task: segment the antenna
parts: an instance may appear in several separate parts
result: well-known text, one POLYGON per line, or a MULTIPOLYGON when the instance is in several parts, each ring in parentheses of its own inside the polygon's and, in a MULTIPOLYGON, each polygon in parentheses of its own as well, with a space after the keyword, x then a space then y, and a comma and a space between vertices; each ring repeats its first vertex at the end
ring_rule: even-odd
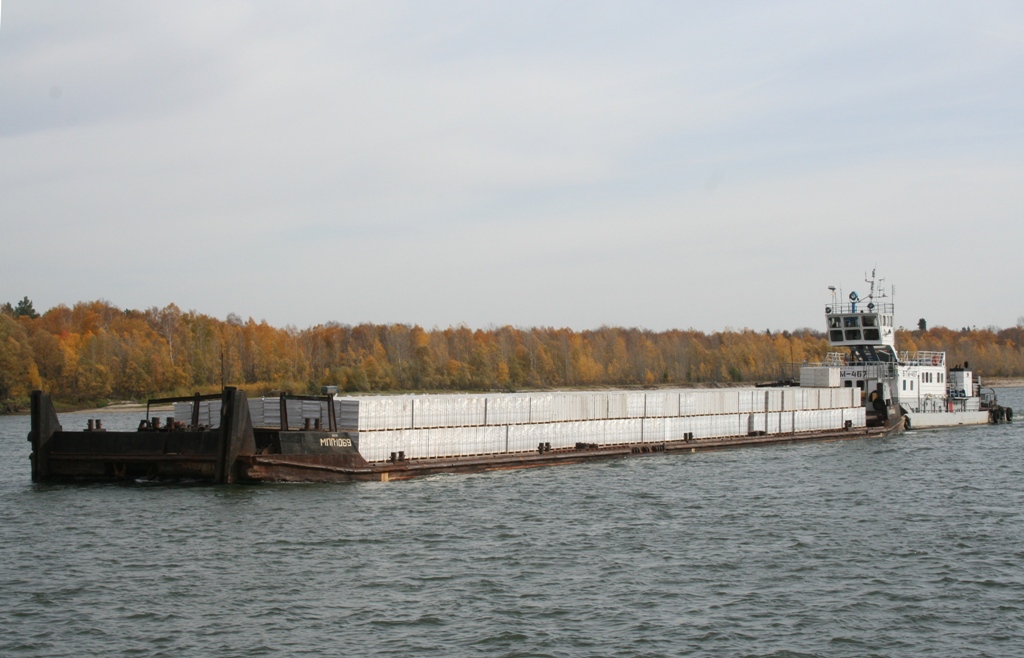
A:
POLYGON ((876 269, 873 267, 870 278, 868 278, 865 272, 865 282, 870 285, 870 290, 867 299, 870 300, 874 298, 875 291, 876 285, 876 269))

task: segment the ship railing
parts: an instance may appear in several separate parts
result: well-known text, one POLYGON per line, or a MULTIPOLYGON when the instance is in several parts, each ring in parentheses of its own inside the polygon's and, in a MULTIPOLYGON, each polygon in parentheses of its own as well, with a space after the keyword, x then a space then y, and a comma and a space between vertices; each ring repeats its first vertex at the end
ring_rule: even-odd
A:
POLYGON ((948 399, 944 396, 932 394, 927 394, 921 397, 917 411, 922 412, 940 412, 947 411, 949 404, 948 399))
MULTIPOLYGON (((190 422, 186 427, 194 431, 202 427, 200 420, 202 402, 221 402, 223 398, 223 393, 208 394, 204 395, 197 392, 193 395, 158 398, 151 398, 147 400, 145 419, 140 424, 139 429, 160 429, 160 418, 150 415, 152 406, 187 402, 191 403, 190 422)), ((174 416, 167 418, 169 427, 166 429, 172 429, 176 423, 174 416)), ((210 428, 215 428, 220 426, 213 423, 211 418, 210 428)), ((218 409, 215 418, 220 421, 220 413, 218 409)))
POLYGON ((899 358, 900 362, 905 365, 930 366, 946 366, 946 357, 945 352, 927 351, 921 351, 913 352, 905 351, 900 353, 899 358))
POLYGON ((807 362, 799 365, 806 367, 856 368, 864 371, 864 378, 895 378, 897 364, 893 362, 872 361, 868 362, 856 360, 847 360, 844 355, 838 355, 845 358, 835 359, 826 358, 824 362, 807 362))
POLYGON ((794 364, 801 367, 840 367, 848 365, 848 355, 844 353, 828 353, 823 361, 819 361, 811 362, 805 361, 801 363, 794 364))
POLYGON ((894 314, 893 304, 889 302, 874 303, 869 300, 865 300, 851 303, 839 303, 826 305, 826 314, 876 313, 889 314, 894 314), (873 306, 869 308, 869 304, 873 304, 873 306))
POLYGON ((825 362, 821 365, 825 365, 835 367, 846 365, 847 361, 847 353, 831 352, 826 355, 825 362))

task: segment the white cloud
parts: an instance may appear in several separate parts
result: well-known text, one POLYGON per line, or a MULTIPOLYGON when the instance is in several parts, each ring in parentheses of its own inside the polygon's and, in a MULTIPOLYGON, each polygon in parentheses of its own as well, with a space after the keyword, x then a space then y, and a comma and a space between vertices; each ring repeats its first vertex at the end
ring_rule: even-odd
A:
POLYGON ((1022 311, 1013 282, 1022 184, 1020 13, 1014 6, 755 4, 692 8, 660 4, 569 3, 324 5, 320 3, 36 3, 8 8, 0 40, 0 300, 30 295, 40 307, 103 296, 125 306, 178 305, 222 316, 230 311, 298 325, 327 320, 530 325, 771 326, 776 329, 815 323, 823 287, 877 264, 912 305, 933 324, 1011 324, 1022 311), (975 294, 978 263, 983 261, 991 297, 975 294), (325 302, 320 284, 326 279, 339 290, 325 302))

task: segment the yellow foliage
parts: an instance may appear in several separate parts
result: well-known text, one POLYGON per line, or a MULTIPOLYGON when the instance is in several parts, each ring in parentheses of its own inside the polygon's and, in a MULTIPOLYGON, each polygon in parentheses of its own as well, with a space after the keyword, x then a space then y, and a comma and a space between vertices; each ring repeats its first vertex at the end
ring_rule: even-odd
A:
MULTIPOLYGON (((222 383, 257 390, 287 387, 294 392, 317 392, 322 385, 335 384, 348 391, 470 389, 598 385, 652 385, 723 381, 760 381, 780 378, 786 364, 821 360, 830 349, 822 333, 811 331, 767 333, 730 330, 708 334, 691 330, 651 331, 617 327, 578 332, 563 328, 502 328, 475 331, 463 326, 427 330, 415 325, 320 325, 307 329, 281 328, 231 315, 224 321, 192 311, 183 312, 175 305, 143 311, 121 310, 103 301, 54 307, 36 319, 0 316, 0 403, 6 404, 40 385, 59 398, 82 401, 106 396, 141 398, 160 393, 216 390, 222 383)), ((983 375, 1024 376, 1024 326, 1001 330, 956 330, 938 327, 925 331, 898 331, 898 349, 947 351, 950 365, 967 362, 983 375)))

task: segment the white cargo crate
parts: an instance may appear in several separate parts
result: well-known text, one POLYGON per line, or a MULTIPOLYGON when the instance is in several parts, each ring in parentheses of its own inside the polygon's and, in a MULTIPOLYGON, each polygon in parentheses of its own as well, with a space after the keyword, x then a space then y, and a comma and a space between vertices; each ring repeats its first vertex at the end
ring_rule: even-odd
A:
POLYGON ((735 414, 741 412, 740 401, 740 392, 735 390, 724 390, 719 392, 721 396, 721 410, 716 413, 735 414))
POLYGON ((696 419, 684 417, 676 417, 674 418, 668 418, 664 419, 664 435, 666 441, 684 440, 686 434, 691 431, 696 419))
POLYGON ((487 425, 517 424, 530 422, 530 397, 522 395, 505 395, 488 398, 487 407, 487 425))
POLYGON ((460 427, 481 425, 485 424, 487 408, 487 398, 475 396, 459 396, 439 395, 437 396, 418 396, 410 399, 410 425, 414 428, 449 427, 460 427))
POLYGON ((643 442, 648 443, 660 443, 666 440, 666 418, 647 418, 642 420, 643 428, 643 442))
POLYGON ((841 375, 839 367, 822 366, 802 366, 800 370, 800 386, 804 387, 825 388, 833 388, 841 386, 841 375))
POLYGON ((641 441, 643 432, 642 419, 622 418, 624 419, 612 419, 605 422, 603 436, 598 437, 596 441, 582 441, 597 443, 600 445, 617 445, 633 443, 637 443, 641 441))
POLYGON ((753 391, 745 389, 737 391, 738 399, 738 411, 742 413, 748 413, 763 409, 763 397, 759 395, 757 391, 753 391))
POLYGON ((542 393, 529 396, 529 423, 543 423, 554 421, 553 402, 553 395, 542 393))
POLYGON ((721 414, 707 417, 708 421, 704 433, 704 438, 717 438, 745 434, 746 431, 745 414, 721 414))
POLYGON ((251 421, 254 427, 264 427, 264 407, 262 398, 248 398, 248 404, 251 421))
POLYGON ((538 426, 528 424, 514 425, 508 427, 507 438, 508 452, 524 452, 531 449, 536 449, 536 443, 534 440, 534 429, 538 426))
POLYGON ((384 461, 388 458, 389 452, 388 448, 390 431, 359 432, 359 452, 364 459, 370 462, 375 462, 384 461))
POLYGON ((349 429, 366 430, 401 429, 411 428, 412 419, 412 400, 407 396, 363 396, 365 397, 341 398, 336 400, 339 426, 349 429))
POLYGON ((606 394, 607 419, 615 419, 626 418, 628 414, 628 408, 629 394, 624 392, 610 392, 606 394))
POLYGON ((186 424, 191 424, 191 420, 192 402, 176 402, 173 404, 174 416, 175 422, 182 422, 186 424))
POLYGON ((866 410, 862 407, 849 407, 843 410, 843 422, 850 421, 853 427, 861 428, 866 427, 866 410))
POLYGON ((643 418, 645 411, 645 395, 642 393, 627 393, 625 397, 625 411, 624 418, 643 418))
MULTIPOLYGON (((203 400, 199 401, 199 405, 198 424, 210 427, 219 427, 221 423, 221 409, 222 401, 219 399, 203 400)), ((173 404, 175 421, 191 425, 192 419, 192 412, 194 401, 178 402, 173 404)))
POLYGON ((679 397, 678 393, 668 392, 649 392, 644 395, 644 409, 643 416, 647 418, 653 418, 671 416, 677 416, 679 413, 679 397))

